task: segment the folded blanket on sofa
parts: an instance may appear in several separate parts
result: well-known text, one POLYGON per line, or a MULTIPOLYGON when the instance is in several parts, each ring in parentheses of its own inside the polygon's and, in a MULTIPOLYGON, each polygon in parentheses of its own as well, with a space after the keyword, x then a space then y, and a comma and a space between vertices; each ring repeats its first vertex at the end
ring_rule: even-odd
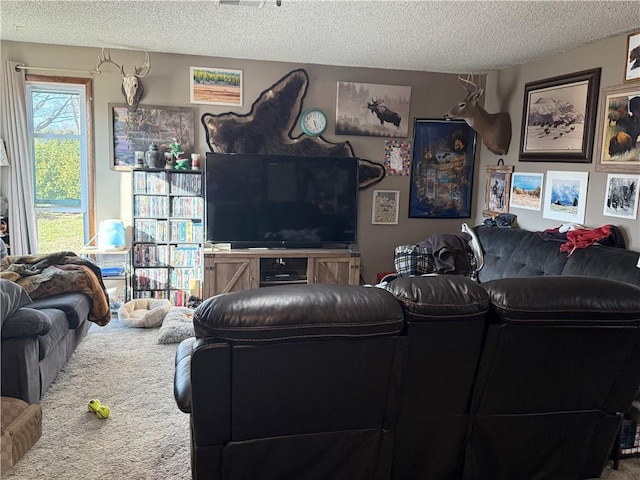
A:
POLYGON ((99 267, 90 260, 83 258, 72 252, 65 251, 42 255, 10 256, 4 258, 0 263, 0 278, 11 280, 22 286, 32 299, 36 299, 69 292, 83 292, 92 298, 92 306, 88 319, 102 326, 108 324, 111 318, 108 296, 104 285, 99 267))

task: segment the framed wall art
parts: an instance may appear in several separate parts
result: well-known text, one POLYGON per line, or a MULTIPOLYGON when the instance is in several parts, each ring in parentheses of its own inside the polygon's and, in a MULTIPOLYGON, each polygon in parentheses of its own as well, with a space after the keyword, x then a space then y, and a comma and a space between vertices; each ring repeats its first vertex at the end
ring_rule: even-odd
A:
POLYGON ((414 119, 414 130, 413 153, 410 176, 409 218, 469 218, 471 214, 473 175, 476 150, 476 132, 463 121, 436 119, 414 119))
POLYGON ((161 156, 166 152, 171 151, 170 144, 175 141, 179 143, 188 159, 193 152, 195 142, 194 135, 195 121, 193 108, 139 105, 137 111, 129 112, 125 104, 108 104, 110 117, 109 130, 111 140, 110 149, 111 168, 115 170, 130 170, 135 164, 135 151, 146 151, 151 143, 156 143, 161 156))
POLYGON ((519 208, 540 211, 542 203, 542 191, 544 174, 540 173, 533 173, 517 172, 512 175, 512 185, 509 204, 511 208, 519 208))
POLYGON ((483 211, 483 216, 489 217, 493 217, 501 213, 509 213, 509 199, 511 182, 511 178, 513 170, 513 166, 503 166, 490 166, 486 167, 486 174, 485 207, 483 211))
POLYGON ((588 70, 525 84, 524 102, 520 148, 520 161, 545 161, 590 163, 592 158, 594 130, 601 69, 588 70))
POLYGON ((639 190, 640 182, 640 175, 612 174, 607 175, 607 186, 604 206, 603 215, 608 216, 624 218, 636 220, 638 209, 639 190))
POLYGON ((627 40, 624 81, 627 82, 638 80, 640 79, 640 31, 628 35, 627 40))
POLYGON ((350 82, 338 82, 337 89, 337 102, 335 135, 349 135, 395 137, 408 137, 409 112, 411 97, 411 86, 369 84, 350 82))
POLYGON ((588 180, 588 172, 578 172, 548 171, 545 189, 543 218, 558 220, 563 222, 580 224, 584 223, 588 180))
POLYGON ((635 83, 603 88, 600 100, 595 153, 597 171, 640 173, 640 147, 637 140, 640 135, 640 81, 635 83))
POLYGON ((387 176, 393 175, 400 176, 408 176, 410 167, 410 142, 406 141, 390 140, 385 140, 384 151, 384 158, 383 162, 387 176))
POLYGON ((400 192, 396 190, 374 190, 373 193, 372 216, 372 224, 389 225, 394 224, 398 224, 399 204, 399 198, 400 192))
POLYGON ((236 106, 242 106, 243 100, 242 70, 233 70, 210 67, 190 67, 190 102, 193 104, 202 104, 236 106))

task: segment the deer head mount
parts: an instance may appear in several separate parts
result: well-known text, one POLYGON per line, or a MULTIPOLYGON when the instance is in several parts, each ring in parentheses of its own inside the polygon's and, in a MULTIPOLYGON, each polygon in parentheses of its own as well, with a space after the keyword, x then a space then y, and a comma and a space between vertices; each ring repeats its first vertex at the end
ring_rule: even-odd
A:
POLYGON ((108 63, 112 64, 119 68, 123 80, 121 89, 126 101, 128 111, 132 112, 136 111, 140 100, 142 98, 144 91, 142 83, 140 79, 146 76, 150 71, 150 65, 149 54, 145 50, 145 60, 143 64, 139 66, 134 66, 134 74, 126 74, 123 65, 118 64, 111 59, 110 53, 103 48, 101 55, 98 56, 98 62, 95 69, 98 73, 102 73, 99 67, 103 64, 108 63))
POLYGON ((512 134, 510 116, 508 112, 501 112, 493 114, 487 113, 478 103, 484 92, 484 89, 478 87, 478 84, 474 83, 472 75, 468 75, 466 79, 459 75, 458 79, 461 84, 467 93, 465 97, 453 106, 445 115, 445 119, 462 119, 482 137, 483 144, 493 153, 500 155, 506 154, 508 151, 512 134))

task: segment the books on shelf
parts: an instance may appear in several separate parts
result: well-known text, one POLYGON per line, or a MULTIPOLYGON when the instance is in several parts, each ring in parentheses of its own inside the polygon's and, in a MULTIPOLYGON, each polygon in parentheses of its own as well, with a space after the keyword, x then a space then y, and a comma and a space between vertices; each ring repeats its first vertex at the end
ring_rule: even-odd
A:
POLYGON ((198 222, 190 220, 170 220, 170 242, 180 242, 184 243, 186 242, 201 243, 204 237, 204 230, 202 222, 198 222))
POLYGON ((134 217, 168 217, 169 212, 168 205, 168 201, 167 197, 144 195, 137 195, 134 199, 134 217))
POLYGON ((196 219, 202 218, 204 202, 202 197, 190 197, 172 197, 171 212, 171 217, 180 217, 196 219))
POLYGON ((172 175, 171 180, 171 186, 170 193, 173 195, 190 195, 201 196, 202 192, 202 177, 199 172, 190 174, 185 172, 184 174, 176 175, 172 175))
POLYGON ((133 176, 133 194, 143 194, 166 195, 169 191, 167 179, 168 172, 155 172, 135 171, 134 169, 133 176))
POLYGON ((134 242, 143 242, 164 243, 168 241, 169 236, 168 220, 146 219, 134 219, 134 242))

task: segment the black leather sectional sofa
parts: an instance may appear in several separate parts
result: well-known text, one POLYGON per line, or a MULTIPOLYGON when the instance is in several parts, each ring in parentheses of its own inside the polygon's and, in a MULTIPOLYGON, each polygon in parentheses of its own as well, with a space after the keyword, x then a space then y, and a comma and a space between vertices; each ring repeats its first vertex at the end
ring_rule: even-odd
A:
POLYGON ((192 477, 199 479, 483 479, 574 479, 598 477, 606 464, 625 410, 630 405, 640 382, 640 268, 636 267, 640 253, 595 245, 566 254, 559 251, 560 244, 523 230, 480 227, 475 229, 485 255, 478 284, 466 277, 450 275, 398 278, 382 288, 360 286, 295 285, 224 294, 208 299, 195 311, 194 322, 196 337, 181 343, 176 356, 175 395, 179 408, 191 415, 192 477))

